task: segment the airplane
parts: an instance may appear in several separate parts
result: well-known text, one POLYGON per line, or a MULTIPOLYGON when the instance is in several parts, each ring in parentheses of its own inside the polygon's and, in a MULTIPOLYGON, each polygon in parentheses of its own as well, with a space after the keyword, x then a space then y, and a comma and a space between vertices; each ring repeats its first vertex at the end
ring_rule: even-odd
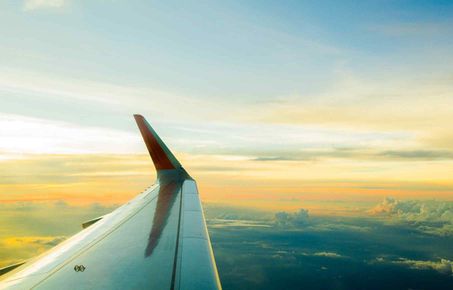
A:
POLYGON ((133 115, 137 124, 157 172, 157 180, 154 184, 131 200, 108 214, 83 223, 83 230, 55 247, 33 259, 0 269, 0 289, 126 289, 187 290, 222 289, 199 196, 196 182, 185 170, 142 115, 133 115))

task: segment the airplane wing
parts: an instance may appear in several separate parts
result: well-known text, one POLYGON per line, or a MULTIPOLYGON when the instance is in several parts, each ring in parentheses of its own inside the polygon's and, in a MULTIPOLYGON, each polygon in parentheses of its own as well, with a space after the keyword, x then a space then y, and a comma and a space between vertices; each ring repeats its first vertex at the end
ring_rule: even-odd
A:
POLYGON ((45 253, 21 265, 12 265, 11 271, 6 267, 0 273, 0 289, 154 289, 159 290, 172 289, 221 289, 220 283, 196 183, 183 168, 178 161, 143 117, 139 115, 134 116, 157 171, 157 179, 156 183, 127 203, 106 215, 84 223, 82 231, 45 253))

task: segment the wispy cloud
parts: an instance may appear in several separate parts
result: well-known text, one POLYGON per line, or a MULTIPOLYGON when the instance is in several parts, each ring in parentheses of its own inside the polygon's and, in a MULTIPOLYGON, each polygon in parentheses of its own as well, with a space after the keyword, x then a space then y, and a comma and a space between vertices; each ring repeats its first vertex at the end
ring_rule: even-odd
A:
POLYGON ((18 247, 28 247, 26 246, 35 247, 51 247, 55 246, 66 239, 66 237, 64 236, 27 236, 25 237, 15 237, 4 239, 3 242, 4 245, 9 248, 18 247))
POLYGON ((438 261, 426 261, 420 260, 400 259, 402 260, 394 261, 394 263, 408 266, 409 267, 415 269, 432 269, 445 274, 452 274, 453 264, 453 262, 447 259, 441 259, 438 261))
POLYGON ((378 153, 378 156, 393 158, 409 159, 418 160, 430 160, 449 159, 453 159, 453 151, 441 150, 389 150, 378 153))
POLYGON ((389 23, 374 25, 369 28, 370 31, 379 33, 388 36, 397 37, 408 36, 431 37, 443 33, 452 32, 452 24, 443 22, 400 22, 398 23, 389 23))
POLYGON ((313 256, 317 256, 331 258, 344 258, 346 257, 342 255, 335 252, 317 252, 313 254, 313 256))
POLYGON ((3 202, 26 201, 40 201, 64 200, 74 204, 86 204, 96 201, 110 204, 123 202, 142 191, 152 184, 155 173, 152 167, 152 163, 148 155, 118 155, 84 154, 74 155, 54 154, 50 155, 23 155, 22 159, 2 161, 0 169, 0 198, 3 202))
MULTIPOLYGON (((255 118, 261 117, 262 121, 274 123, 307 124, 318 124, 333 127, 348 128, 377 129, 387 131, 395 131, 400 130, 418 132, 425 130, 432 130, 434 124, 440 128, 444 128, 451 121, 451 112, 450 107, 452 100, 448 97, 453 90, 450 79, 440 72, 435 75, 428 75, 420 74, 406 79, 391 73, 386 76, 380 76, 380 82, 359 76, 355 72, 351 72, 346 69, 339 69, 336 82, 330 88, 311 95, 300 95, 293 97, 288 96, 283 103, 262 104, 257 106, 255 118), (426 82, 417 82, 418 78, 426 79, 426 82)), ((453 61, 449 58, 448 63, 453 61)))
MULTIPOLYGON (((311 161, 331 158, 336 159, 364 160, 385 161, 400 161, 441 160, 449 160, 453 159, 453 151, 447 150, 390 150, 371 148, 360 148, 330 148, 322 150, 316 150, 306 149, 298 151, 290 151, 286 152, 282 151, 278 151, 260 152, 256 151, 255 154, 260 156, 251 159, 255 161, 302 161, 311 160, 311 161)), ((249 154, 252 155, 251 151, 249 154)))
MULTIPOLYGON (((235 104, 224 100, 215 100, 176 92, 146 85, 138 85, 127 83, 113 83, 109 81, 96 81, 82 78, 78 79, 62 76, 49 75, 31 70, 26 71, 10 69, 0 69, 0 93, 9 98, 14 97, 13 103, 19 99, 26 102, 35 103, 40 105, 35 109, 35 113, 43 109, 43 104, 48 104, 56 111, 66 111, 70 115, 74 115, 72 111, 66 109, 66 104, 81 106, 87 111, 106 112, 128 112, 139 112, 150 115, 157 119, 168 119, 167 112, 179 112, 172 115, 172 120, 203 120, 207 119, 221 121, 226 119, 231 120, 234 112, 235 104)), ((10 104, 5 99, 6 107, 10 104)))
POLYGON ((5 266, 24 261, 37 255, 55 246, 65 240, 67 238, 64 236, 11 236, 7 237, 0 237, 0 267, 5 266))
POLYGON ((97 153, 131 153, 135 151, 134 148, 141 148, 136 145, 141 143, 139 135, 113 129, 109 129, 96 127, 82 126, 65 122, 16 115, 0 114, 0 133, 2 140, 0 144, 0 151, 4 154, 8 153, 12 155, 17 154, 54 154, 97 153))
POLYGON ((444 274, 450 275, 453 274, 453 261, 448 260, 442 258, 438 260, 418 260, 403 258, 399 258, 395 260, 391 260, 387 258, 383 257, 379 257, 372 263, 388 263, 395 264, 408 267, 412 269, 423 270, 434 270, 444 274))
POLYGON ((64 7, 68 2, 68 0, 25 0, 23 6, 26 11, 41 9, 56 9, 64 7))

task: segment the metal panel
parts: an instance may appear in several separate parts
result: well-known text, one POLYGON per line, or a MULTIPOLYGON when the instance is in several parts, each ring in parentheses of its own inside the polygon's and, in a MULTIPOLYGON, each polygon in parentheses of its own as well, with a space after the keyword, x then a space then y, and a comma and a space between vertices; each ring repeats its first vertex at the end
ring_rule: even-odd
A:
POLYGON ((86 249, 76 257, 70 260, 56 272, 52 274, 52 279, 48 279, 39 284, 38 289, 62 289, 67 285, 78 285, 78 289, 170 289, 172 278, 177 237, 180 206, 180 184, 168 184, 166 188, 161 187, 158 197, 151 200, 142 208, 120 224, 110 233, 100 241, 86 249), (74 271, 75 265, 83 265, 86 269, 82 274, 74 271))
POLYGON ((186 180, 183 185, 183 194, 181 231, 180 251, 178 273, 178 289, 184 290, 222 289, 220 283, 211 246, 201 205, 195 181, 191 180, 186 180))
POLYGON ((187 290, 219 289, 220 289, 220 284, 218 279, 217 270, 214 263, 213 263, 211 247, 208 240, 195 238, 185 238, 183 243, 182 252, 182 263, 180 283, 180 289, 187 290))

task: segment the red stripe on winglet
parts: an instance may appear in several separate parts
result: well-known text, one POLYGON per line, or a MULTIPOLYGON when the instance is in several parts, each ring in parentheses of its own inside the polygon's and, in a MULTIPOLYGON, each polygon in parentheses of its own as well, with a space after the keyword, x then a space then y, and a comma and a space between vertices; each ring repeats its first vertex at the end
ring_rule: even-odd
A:
POLYGON ((175 168, 160 145, 158 141, 154 135, 149 129, 143 116, 139 115, 133 115, 136 121, 145 143, 155 166, 156 170, 175 169, 175 168))

